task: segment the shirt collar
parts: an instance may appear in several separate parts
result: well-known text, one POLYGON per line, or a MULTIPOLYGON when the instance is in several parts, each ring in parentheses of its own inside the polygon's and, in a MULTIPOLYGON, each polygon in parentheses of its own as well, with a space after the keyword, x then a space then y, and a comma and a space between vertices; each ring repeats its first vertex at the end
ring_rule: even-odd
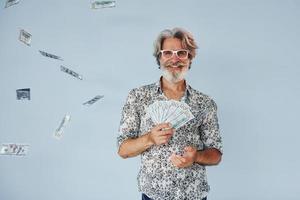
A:
MULTIPOLYGON (((159 80, 155 83, 155 88, 154 86, 155 92, 162 94, 163 93, 161 85, 162 77, 162 75, 159 80)), ((187 81, 185 79, 186 87, 185 92, 187 95, 191 94, 191 87, 188 83, 187 85, 187 81)))

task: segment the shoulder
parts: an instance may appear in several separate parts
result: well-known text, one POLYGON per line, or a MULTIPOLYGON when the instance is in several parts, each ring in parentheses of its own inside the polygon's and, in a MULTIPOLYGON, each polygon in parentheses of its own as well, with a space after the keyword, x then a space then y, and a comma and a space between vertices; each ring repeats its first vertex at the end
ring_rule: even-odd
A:
POLYGON ((140 100, 146 97, 150 97, 157 88, 157 84, 155 83, 151 83, 153 84, 142 85, 142 86, 131 89, 129 92, 128 98, 140 100))
POLYGON ((142 85, 142 86, 131 89, 131 92, 140 93, 149 91, 155 89, 157 85, 156 83, 151 83, 153 84, 142 85))

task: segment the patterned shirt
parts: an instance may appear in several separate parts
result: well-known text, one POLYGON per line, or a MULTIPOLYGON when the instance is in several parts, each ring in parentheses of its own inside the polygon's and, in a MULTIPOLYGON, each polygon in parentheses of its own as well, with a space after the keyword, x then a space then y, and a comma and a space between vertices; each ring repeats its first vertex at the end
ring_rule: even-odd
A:
MULTIPOLYGON (((141 154, 141 166, 138 175, 138 185, 139 191, 145 194, 155 200, 200 200, 207 196, 210 188, 207 182, 206 171, 205 166, 195 163, 186 168, 179 168, 173 165, 169 158, 173 152, 182 155, 186 146, 192 146, 200 150, 208 148, 216 148, 223 154, 221 137, 219 133, 219 128, 217 114, 217 107, 214 101, 206 95, 194 89, 187 84, 185 93, 180 101, 184 102, 189 106, 194 118, 176 130, 167 144, 152 146, 141 154)), ((131 90, 124 105, 119 130, 119 135, 117 139, 118 147, 127 139, 132 138, 136 138, 150 131, 155 125, 146 113, 146 108, 154 102, 168 99, 163 93, 160 81, 155 83, 137 88, 131 90)))

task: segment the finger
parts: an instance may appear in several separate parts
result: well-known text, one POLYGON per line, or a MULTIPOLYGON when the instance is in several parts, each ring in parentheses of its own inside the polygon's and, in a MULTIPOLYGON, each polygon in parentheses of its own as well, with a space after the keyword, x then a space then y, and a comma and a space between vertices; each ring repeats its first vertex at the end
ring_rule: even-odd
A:
POLYGON ((168 127, 167 128, 163 128, 160 130, 168 130, 173 129, 173 127, 171 123, 167 123, 168 127))
POLYGON ((174 152, 173 152, 170 157, 172 157, 176 155, 174 152))
POLYGON ((169 156, 169 160, 170 160, 174 157, 175 153, 173 153, 169 156))
POLYGON ((193 147, 187 147, 185 148, 184 157, 188 158, 192 158, 194 160, 197 155, 197 149, 193 147))
POLYGON ((177 159, 175 155, 171 155, 170 158, 171 161, 175 166, 180 167, 181 165, 181 161, 177 159))
POLYGON ((170 136, 162 136, 161 135, 160 140, 163 144, 168 143, 168 142, 170 138, 170 136))
POLYGON ((184 151, 188 152, 192 152, 196 150, 192 147, 190 146, 188 146, 184 148, 184 151))
POLYGON ((161 131, 163 135, 173 135, 174 131, 173 129, 168 129, 170 130, 163 130, 161 131))
POLYGON ((173 136, 171 135, 167 135, 168 140, 171 140, 169 139, 173 136))
POLYGON ((181 156, 177 155, 175 155, 175 158, 181 162, 183 164, 187 162, 187 159, 181 156))
POLYGON ((166 136, 173 135, 174 131, 173 130, 169 130, 165 131, 159 130, 160 131, 156 131, 158 136, 166 136))
POLYGON ((155 128, 156 130, 160 130, 164 128, 171 128, 171 124, 169 123, 160 123, 162 124, 158 124, 155 128))

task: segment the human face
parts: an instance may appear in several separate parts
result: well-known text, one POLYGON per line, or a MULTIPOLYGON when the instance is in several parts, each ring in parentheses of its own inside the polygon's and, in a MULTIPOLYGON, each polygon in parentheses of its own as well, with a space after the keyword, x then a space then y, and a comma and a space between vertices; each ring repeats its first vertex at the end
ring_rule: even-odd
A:
MULTIPOLYGON (((176 52, 170 57, 171 56, 166 56, 160 55, 160 63, 163 73, 163 77, 166 78, 169 82, 176 83, 184 79, 185 76, 188 70, 190 64, 190 60, 187 55, 186 57, 178 55, 181 52, 176 52)), ((169 38, 165 39, 162 46, 162 50, 169 50, 173 51, 184 50, 182 46, 181 41, 177 38, 169 38)))

